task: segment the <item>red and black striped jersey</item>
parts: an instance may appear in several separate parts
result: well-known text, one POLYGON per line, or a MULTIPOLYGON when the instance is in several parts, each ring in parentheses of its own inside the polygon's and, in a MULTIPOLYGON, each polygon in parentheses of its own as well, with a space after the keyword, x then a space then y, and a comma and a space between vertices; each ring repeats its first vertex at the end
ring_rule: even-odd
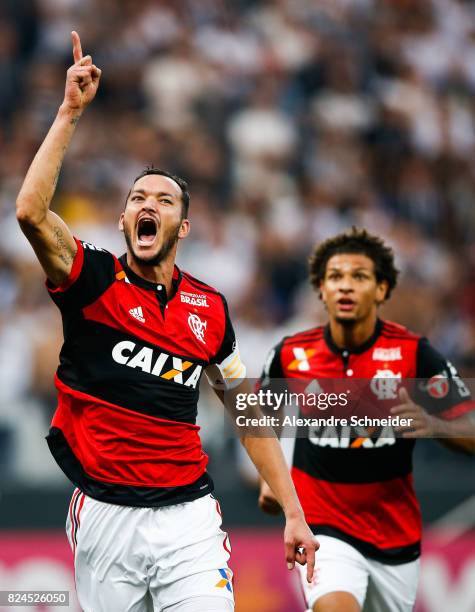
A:
POLYGON ((219 389, 230 388, 245 376, 225 299, 218 291, 174 267, 172 295, 167 296, 165 287, 142 279, 128 267, 125 255, 118 259, 107 251, 77 240, 78 249, 69 278, 58 288, 47 283, 48 291, 62 313, 64 340, 55 380, 58 393, 58 404, 47 440, 52 454, 69 479, 87 495, 106 502, 134 506, 161 506, 195 499, 213 490, 212 481, 206 471, 207 457, 202 448, 196 423, 199 382, 204 371, 212 385, 219 389))
MULTIPOLYGON (((362 438, 347 431, 315 427, 307 429, 306 436, 296 437, 291 472, 308 523, 315 532, 334 536, 349 542, 366 555, 386 563, 396 564, 409 561, 420 555, 421 516, 413 485, 412 468, 413 440, 396 437, 391 427, 374 431, 370 437, 362 438)), ((392 322, 378 320, 373 336, 356 350, 339 349, 332 340, 329 326, 319 327, 284 338, 269 354, 261 381, 261 387, 270 386, 273 380, 279 380, 280 389, 284 379, 286 388, 292 388, 292 381, 315 381, 321 389, 330 384, 334 390, 337 380, 364 381, 373 402, 388 410, 399 403, 398 386, 402 379, 418 379, 414 384, 415 401, 440 418, 453 419, 474 409, 475 405, 466 386, 450 362, 443 358, 425 339, 392 322)))

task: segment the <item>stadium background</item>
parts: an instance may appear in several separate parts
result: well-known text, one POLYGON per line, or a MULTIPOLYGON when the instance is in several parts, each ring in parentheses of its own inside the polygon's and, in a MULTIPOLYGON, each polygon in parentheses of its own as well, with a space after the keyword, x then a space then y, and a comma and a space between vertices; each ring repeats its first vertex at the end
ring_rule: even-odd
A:
MULTIPOLYGON (((62 99, 65 71, 71 62, 70 29, 79 30, 85 50, 104 71, 98 96, 81 121, 63 167, 54 206, 78 236, 120 254, 124 248, 115 224, 133 178, 149 163, 177 172, 190 182, 192 235, 180 248, 179 264, 227 295, 249 375, 257 376, 268 349, 284 334, 322 322, 324 314, 306 279, 306 260, 314 242, 355 224, 379 233, 393 245, 403 278, 384 314, 425 335, 470 378, 475 372, 475 3, 461 0, 177 0, 1 0, 0 17, 0 589, 73 588, 70 557, 62 530, 71 489, 51 460, 43 439, 55 404, 52 377, 61 340, 60 318, 45 293, 42 273, 16 223, 13 205, 24 175, 62 99)), ((238 612, 288 612, 300 609, 297 589, 284 568, 278 523, 258 514, 254 474, 223 424, 222 412, 204 388, 200 421, 227 527, 232 535, 238 595, 238 612)), ((474 462, 428 442, 417 445, 416 480, 423 507, 426 531, 419 611, 475 611, 474 462)))

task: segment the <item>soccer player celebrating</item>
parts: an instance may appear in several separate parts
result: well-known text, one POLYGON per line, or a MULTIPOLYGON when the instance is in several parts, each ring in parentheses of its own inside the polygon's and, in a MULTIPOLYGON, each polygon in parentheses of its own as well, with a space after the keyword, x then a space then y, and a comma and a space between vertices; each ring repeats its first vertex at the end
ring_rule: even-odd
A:
MULTIPOLYGON (((366 379, 367 399, 383 408, 391 418, 401 417, 397 435, 385 428, 373 429, 366 438, 332 430, 333 434, 309 427, 306 437, 296 437, 291 472, 307 521, 320 543, 318 563, 313 582, 303 586, 307 605, 313 612, 358 612, 363 608, 372 612, 400 612, 412 610, 415 601, 418 577, 421 533, 421 518, 412 480, 412 453, 416 437, 433 437, 458 451, 475 453, 474 403, 467 388, 450 362, 445 359, 423 338, 394 323, 378 319, 378 308, 388 298, 396 285, 397 275, 392 252, 378 237, 356 228, 331 238, 317 247, 310 261, 311 282, 325 304, 329 320, 328 324, 284 338, 269 355, 261 382, 263 388, 269 388, 273 379, 286 380, 286 386, 314 379, 324 388, 326 379, 343 380, 366 379), (403 386, 403 379, 418 379, 411 397, 403 386)), ((261 508, 270 513, 279 512, 279 505, 270 487, 264 481, 259 501, 261 508)))
MULTIPOLYGON (((201 447, 196 420, 199 383, 203 370, 219 394, 229 389, 247 393, 248 387, 224 297, 217 291, 175 267, 177 244, 189 234, 187 183, 163 170, 146 170, 134 181, 118 223, 127 243, 127 252, 120 259, 100 248, 73 238, 65 222, 49 209, 64 156, 82 112, 97 94, 101 73, 89 55, 83 57, 79 35, 72 32, 74 64, 67 72, 65 95, 54 123, 31 164, 17 200, 17 217, 46 274, 48 291, 63 316, 64 341, 56 378, 58 405, 47 441, 59 465, 75 486, 67 521, 67 533, 74 555, 78 599, 84 612, 139 612, 151 609, 172 612, 222 612, 234 609, 232 573, 228 566, 229 540, 222 530, 219 504, 212 496, 213 484, 206 471, 207 457, 201 447)), ((277 439, 242 437, 243 444, 261 474, 270 484, 286 514, 285 555, 289 569, 297 562, 307 564, 309 580, 313 573, 316 542, 306 522, 277 439)))

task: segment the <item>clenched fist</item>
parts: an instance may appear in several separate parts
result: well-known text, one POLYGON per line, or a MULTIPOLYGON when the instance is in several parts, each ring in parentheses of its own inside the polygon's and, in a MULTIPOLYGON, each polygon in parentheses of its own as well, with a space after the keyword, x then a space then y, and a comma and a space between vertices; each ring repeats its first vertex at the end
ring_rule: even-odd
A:
POLYGON ((85 108, 95 97, 98 87, 101 74, 101 70, 92 63, 92 58, 89 54, 83 57, 80 38, 77 32, 73 31, 72 36, 74 64, 68 69, 67 74, 63 107, 80 114, 85 108))

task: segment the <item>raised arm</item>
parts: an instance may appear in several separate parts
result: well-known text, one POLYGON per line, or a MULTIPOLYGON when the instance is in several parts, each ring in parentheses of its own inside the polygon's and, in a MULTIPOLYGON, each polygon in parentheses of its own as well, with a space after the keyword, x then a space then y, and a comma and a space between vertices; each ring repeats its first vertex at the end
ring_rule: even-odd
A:
POLYGON ((91 55, 83 57, 80 39, 76 32, 72 32, 73 53, 74 63, 67 72, 64 98, 57 115, 47 135, 29 168, 16 202, 16 215, 21 228, 32 246, 47 276, 54 285, 59 285, 66 280, 70 273, 76 251, 76 245, 70 230, 61 218, 49 209, 56 187, 64 156, 73 135, 77 122, 86 107, 94 98, 98 88, 101 72, 92 62, 91 55))

